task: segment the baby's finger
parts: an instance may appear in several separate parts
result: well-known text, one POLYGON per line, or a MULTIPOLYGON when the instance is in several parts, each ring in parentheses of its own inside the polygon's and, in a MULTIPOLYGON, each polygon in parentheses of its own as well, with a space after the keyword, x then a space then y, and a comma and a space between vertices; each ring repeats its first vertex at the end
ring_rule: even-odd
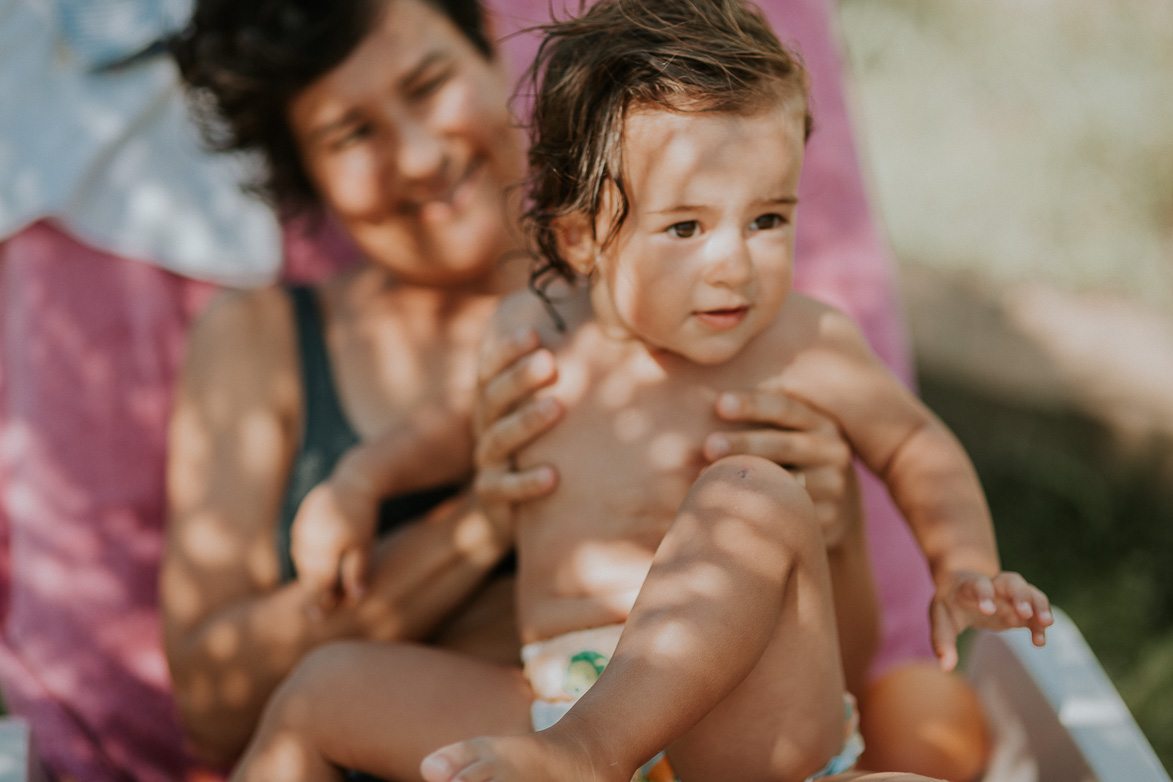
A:
POLYGON ((930 626, 932 647, 944 671, 953 671, 957 664, 958 658, 956 642, 959 632, 947 607, 941 600, 934 599, 930 607, 930 626))
POLYGON ((556 364, 550 351, 539 349, 520 357, 516 362, 484 382, 479 396, 477 422, 479 429, 488 426, 526 398, 538 390, 551 384, 557 379, 556 364))
POLYGON ((1054 623, 1054 619, 1048 597, 1041 590, 1034 586, 1030 586, 1031 599, 1034 609, 1034 615, 1040 624, 1044 626, 1049 626, 1054 623))
POLYGON ((1033 600, 1032 589, 1028 582, 1019 574, 1014 572, 1003 572, 994 578, 995 591, 999 599, 1012 606, 1015 614, 1019 620, 1030 620, 1035 614, 1033 600))
POLYGON ((1032 603, 1034 607, 1034 615, 1030 622, 1030 627, 1032 635, 1032 642, 1037 646, 1043 646, 1046 642, 1046 628, 1054 624, 1054 618, 1050 608, 1049 600, 1042 591, 1032 586, 1032 603))
POLYGON ((365 548, 353 548, 344 552, 339 563, 339 580, 345 597, 351 601, 356 602, 364 596, 368 569, 368 552, 365 548))
POLYGON ((971 574, 961 584, 958 591, 958 597, 967 604, 967 610, 975 610, 985 616, 993 616, 998 610, 995 588, 990 578, 976 574, 971 574))
POLYGON ((558 474, 556 469, 549 465, 542 465, 522 471, 481 471, 477 476, 475 483, 475 491, 482 502, 491 503, 520 503, 547 495, 555 489, 558 483, 558 474))
POLYGON ((514 453, 545 432, 562 417, 564 409, 557 400, 548 397, 530 402, 497 420, 482 431, 477 441, 475 457, 476 464, 480 466, 494 465, 506 463, 514 453))

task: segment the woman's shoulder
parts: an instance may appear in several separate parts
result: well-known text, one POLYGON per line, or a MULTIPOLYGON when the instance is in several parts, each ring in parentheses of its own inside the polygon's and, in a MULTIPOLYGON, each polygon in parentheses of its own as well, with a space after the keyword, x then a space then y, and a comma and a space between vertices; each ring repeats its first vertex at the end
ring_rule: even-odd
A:
POLYGON ((295 402, 296 398, 286 398, 297 393, 297 367, 295 324, 290 293, 286 288, 273 286, 242 291, 227 291, 212 301, 197 321, 191 333, 184 375, 184 386, 220 390, 237 396, 242 403, 266 400, 271 405, 295 402))
POLYGON ((542 338, 542 343, 550 347, 561 342, 592 318, 587 286, 566 284, 560 280, 540 292, 528 288, 517 291, 505 297, 496 309, 490 323, 489 334, 508 337, 526 329, 534 329, 542 338))

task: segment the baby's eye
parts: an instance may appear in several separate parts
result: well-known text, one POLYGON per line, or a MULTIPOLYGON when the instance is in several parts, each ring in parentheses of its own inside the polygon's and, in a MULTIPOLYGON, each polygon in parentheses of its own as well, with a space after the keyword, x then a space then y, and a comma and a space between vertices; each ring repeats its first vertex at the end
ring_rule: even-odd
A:
POLYGON ((696 235, 699 225, 697 221, 692 220, 690 221, 684 221, 676 223, 668 227, 667 232, 672 235, 678 238, 690 238, 696 235))
POLYGON ((787 223, 787 219, 782 215, 774 213, 758 216, 751 224, 752 230, 768 230, 781 227, 787 223))

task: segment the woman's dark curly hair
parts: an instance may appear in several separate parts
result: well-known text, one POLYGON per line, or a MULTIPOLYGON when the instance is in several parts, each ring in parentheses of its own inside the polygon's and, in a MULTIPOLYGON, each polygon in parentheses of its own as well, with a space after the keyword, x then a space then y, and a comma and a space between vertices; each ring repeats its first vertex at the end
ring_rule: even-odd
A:
POLYGON ((811 129, 806 72, 798 57, 781 44, 759 12, 742 0, 601 0, 582 16, 543 26, 544 39, 527 76, 534 93, 525 221, 539 258, 530 285, 542 298, 545 285, 557 276, 574 281, 576 275, 559 251, 555 229, 557 218, 579 212, 597 218, 609 183, 613 184, 619 201, 605 243, 613 239, 630 209, 623 179, 621 140, 625 115, 631 106, 654 105, 673 111, 749 112, 776 100, 793 101, 808 137, 811 129))
MULTIPOLYGON (((206 141, 216 151, 259 151, 265 167, 249 188, 287 215, 320 206, 320 198, 305 170, 286 114, 290 101, 306 87, 344 61, 375 24, 388 3, 404 0, 198 0, 190 24, 171 40, 171 49, 188 90, 192 111, 206 141)), ((482 54, 491 58, 493 49, 485 33, 479 0, 422 0, 448 17, 482 54)))

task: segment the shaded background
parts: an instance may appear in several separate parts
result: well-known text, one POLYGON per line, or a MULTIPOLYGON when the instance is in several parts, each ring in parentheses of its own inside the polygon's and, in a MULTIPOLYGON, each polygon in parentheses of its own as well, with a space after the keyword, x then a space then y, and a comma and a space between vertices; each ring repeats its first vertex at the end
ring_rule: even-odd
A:
POLYGON ((838 0, 840 22, 853 80, 853 109, 872 192, 897 257, 922 395, 958 434, 974 459, 988 494, 1006 567, 1027 574, 1076 620, 1167 768, 1173 767, 1173 1, 1161 0, 838 0))

